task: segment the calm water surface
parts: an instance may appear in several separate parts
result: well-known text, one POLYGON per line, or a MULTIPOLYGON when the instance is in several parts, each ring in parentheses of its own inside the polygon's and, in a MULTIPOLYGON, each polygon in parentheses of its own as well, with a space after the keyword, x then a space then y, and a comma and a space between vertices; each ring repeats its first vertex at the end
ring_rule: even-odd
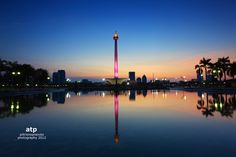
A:
POLYGON ((34 95, 0 96, 0 155, 5 157, 10 156, 99 156, 111 157, 112 156, 173 156, 219 156, 236 157, 236 95, 235 93, 209 93, 177 91, 173 90, 169 91, 164 91, 130 91, 120 92, 118 95, 111 92, 63 92, 43 93, 34 95), (25 133, 28 127, 38 128, 36 133, 44 133, 47 139, 35 140, 17 140, 19 134, 25 133))

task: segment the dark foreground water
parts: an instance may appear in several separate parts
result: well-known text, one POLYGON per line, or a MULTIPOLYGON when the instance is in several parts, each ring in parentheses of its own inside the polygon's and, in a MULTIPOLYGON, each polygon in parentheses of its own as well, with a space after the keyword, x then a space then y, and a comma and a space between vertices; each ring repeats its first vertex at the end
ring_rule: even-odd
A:
POLYGON ((154 156, 190 156, 236 157, 236 94, 225 94, 177 91, 173 90, 171 91, 130 91, 122 92, 118 95, 110 92, 84 92, 70 93, 63 92, 45 93, 34 95, 12 96, 4 97, 0 96, 0 156, 6 157, 11 156, 53 156, 57 157, 64 156, 79 156, 84 157, 89 156, 93 157, 100 156, 106 157, 123 156, 141 156, 145 157, 154 156), (28 139, 36 134, 45 134, 37 139, 28 139), (34 128, 34 133, 30 130, 30 127, 34 128), (21 139, 24 133, 28 135, 21 139))

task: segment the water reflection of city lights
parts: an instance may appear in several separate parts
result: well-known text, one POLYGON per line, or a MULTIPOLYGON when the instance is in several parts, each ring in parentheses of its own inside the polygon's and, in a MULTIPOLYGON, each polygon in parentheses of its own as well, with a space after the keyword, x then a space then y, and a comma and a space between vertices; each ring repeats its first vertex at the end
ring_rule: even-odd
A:
POLYGON ((175 93, 176 97, 178 94, 177 90, 175 93))
POLYGON ((19 105, 17 105, 16 107, 17 111, 19 109, 19 105))
POLYGON ((223 107, 223 104, 221 102, 220 105, 221 111, 223 107))
POLYGON ((163 98, 167 98, 167 94, 165 93, 163 93, 162 96, 163 98))
POLYGON ((81 92, 77 92, 76 94, 77 96, 81 96, 81 92))
POLYGON ((105 97, 105 92, 102 92, 102 97, 105 97))
POLYGON ((159 94, 157 90, 152 90, 152 95, 158 95, 159 94))
POLYGON ((66 82, 71 82, 71 80, 72 79, 68 78, 67 77, 66 82))
POLYGON ((184 96, 183 99, 186 100, 187 100, 187 96, 184 96))
POLYGON ((71 96, 68 92, 66 95, 66 98, 70 98, 71 96))
POLYGON ((11 112, 15 111, 14 110, 14 105, 11 105, 11 112))

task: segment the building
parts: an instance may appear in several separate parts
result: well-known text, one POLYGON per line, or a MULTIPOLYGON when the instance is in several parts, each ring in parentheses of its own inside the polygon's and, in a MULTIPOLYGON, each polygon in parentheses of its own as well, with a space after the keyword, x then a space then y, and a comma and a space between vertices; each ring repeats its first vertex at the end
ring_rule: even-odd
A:
POLYGON ((146 84, 147 82, 147 78, 144 74, 142 77, 142 83, 146 84))
POLYGON ((65 70, 58 70, 58 71, 53 73, 53 83, 56 84, 65 84, 66 82, 66 75, 65 70))
POLYGON ((129 78, 130 82, 135 82, 135 72, 129 72, 129 78))
POLYGON ((141 83, 141 78, 139 76, 136 80, 137 83, 141 83))
POLYGON ((53 72, 52 76, 52 80, 54 84, 58 83, 59 77, 58 76, 58 72, 53 72))

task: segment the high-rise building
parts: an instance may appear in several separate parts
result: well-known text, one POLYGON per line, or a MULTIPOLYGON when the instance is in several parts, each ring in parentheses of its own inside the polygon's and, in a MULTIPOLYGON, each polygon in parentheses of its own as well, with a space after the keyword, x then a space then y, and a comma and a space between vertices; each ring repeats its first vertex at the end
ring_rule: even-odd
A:
POLYGON ((147 78, 144 74, 142 77, 142 83, 147 83, 147 78))
POLYGON ((131 82, 135 82, 135 72, 129 72, 129 79, 131 82))
POLYGON ((65 70, 58 70, 58 71, 53 73, 53 83, 56 84, 65 84, 66 82, 66 75, 65 70))
POLYGON ((58 72, 53 72, 52 77, 53 83, 56 84, 59 82, 58 72))
POLYGON ((59 83, 63 84, 66 83, 66 77, 65 70, 58 70, 59 76, 59 83))
POLYGON ((141 83, 141 78, 139 76, 136 81, 137 83, 141 83))

